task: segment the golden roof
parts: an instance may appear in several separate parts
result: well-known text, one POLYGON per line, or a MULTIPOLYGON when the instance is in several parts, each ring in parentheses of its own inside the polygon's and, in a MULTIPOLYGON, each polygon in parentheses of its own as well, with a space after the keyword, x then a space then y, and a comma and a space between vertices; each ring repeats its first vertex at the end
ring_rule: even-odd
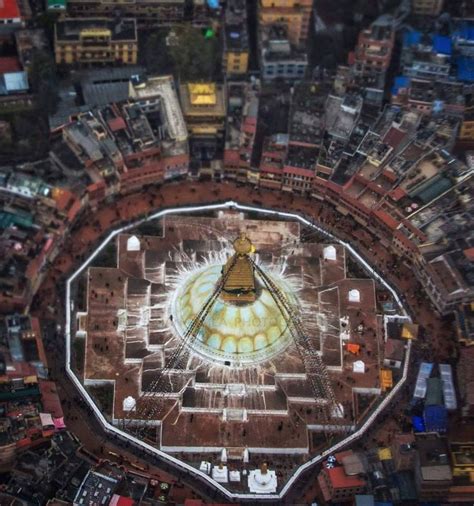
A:
POLYGON ((236 253, 228 260, 224 268, 224 273, 227 277, 222 293, 222 298, 227 302, 255 302, 256 295, 254 269, 248 255, 256 251, 249 238, 243 234, 234 241, 233 245, 236 253))
POLYGON ((188 83, 188 89, 190 100, 191 105, 216 105, 217 102, 216 87, 215 83, 188 83))

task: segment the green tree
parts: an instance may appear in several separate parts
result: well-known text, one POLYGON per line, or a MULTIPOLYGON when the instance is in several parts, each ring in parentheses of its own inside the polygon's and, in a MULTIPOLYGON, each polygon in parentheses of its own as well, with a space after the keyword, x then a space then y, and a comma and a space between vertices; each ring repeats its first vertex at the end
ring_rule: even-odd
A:
POLYGON ((205 37, 201 30, 190 25, 182 25, 172 29, 172 36, 169 37, 169 51, 174 64, 175 70, 179 78, 185 81, 202 80, 210 80, 214 78, 219 62, 219 55, 218 42, 216 37, 205 37))
POLYGON ((42 112, 48 115, 54 113, 57 109, 58 99, 58 80, 55 62, 53 58, 49 53, 40 50, 36 50, 33 55, 29 74, 31 89, 37 96, 38 105, 42 112))
POLYGON ((145 34, 145 39, 143 45, 143 61, 149 73, 156 74, 161 74, 172 73, 174 69, 173 66, 173 62, 166 41, 167 32, 161 30, 160 30, 145 34))

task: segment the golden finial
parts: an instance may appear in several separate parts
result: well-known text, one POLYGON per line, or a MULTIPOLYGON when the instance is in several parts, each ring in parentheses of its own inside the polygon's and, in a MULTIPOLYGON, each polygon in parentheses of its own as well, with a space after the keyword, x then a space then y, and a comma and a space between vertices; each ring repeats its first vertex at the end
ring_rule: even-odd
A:
POLYGON ((239 238, 236 239, 233 244, 235 250, 237 254, 242 256, 251 254, 255 252, 255 249, 252 243, 245 233, 246 232, 242 232, 239 238))

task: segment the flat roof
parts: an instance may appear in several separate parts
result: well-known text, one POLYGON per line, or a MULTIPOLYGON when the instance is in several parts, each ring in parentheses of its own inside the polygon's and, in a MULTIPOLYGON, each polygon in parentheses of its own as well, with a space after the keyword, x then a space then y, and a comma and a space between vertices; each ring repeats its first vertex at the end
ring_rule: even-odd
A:
POLYGON ((117 21, 112 21, 106 18, 96 18, 74 18, 60 19, 55 23, 56 41, 79 41, 84 32, 91 36, 102 35, 100 32, 106 30, 110 32, 111 40, 128 40, 135 41, 137 37, 136 20, 131 18, 122 18, 117 21))
POLYGON ((334 489, 340 489, 354 487, 362 487, 366 485, 366 482, 356 476, 350 476, 346 474, 343 466, 331 468, 326 470, 331 482, 334 489))
POLYGON ((0 0, 0 19, 9 19, 20 18, 21 16, 20 10, 18 4, 16 0, 0 0))

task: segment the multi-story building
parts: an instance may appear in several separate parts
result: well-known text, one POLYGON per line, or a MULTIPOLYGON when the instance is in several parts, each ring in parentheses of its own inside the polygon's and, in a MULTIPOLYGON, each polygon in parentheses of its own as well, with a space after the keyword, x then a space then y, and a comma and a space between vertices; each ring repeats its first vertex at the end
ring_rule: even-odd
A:
POLYGON ((474 106, 470 106, 466 111, 463 117, 459 133, 459 140, 469 145, 474 144, 474 106))
POLYGON ((295 47, 291 42, 288 36, 288 28, 284 25, 276 24, 262 27, 260 31, 261 47, 260 53, 261 75, 264 80, 273 80, 278 78, 288 80, 302 80, 306 72, 308 62, 306 54, 295 47))
POLYGON ((356 494, 360 494, 364 492, 367 484, 365 480, 356 475, 349 475, 347 474, 344 466, 335 466, 337 467, 328 468, 324 467, 318 475, 318 482, 324 498, 328 502, 341 503, 351 501, 356 494))
POLYGON ((58 20, 55 26, 55 58, 57 64, 79 65, 98 64, 112 64, 116 63, 127 64, 136 64, 138 48, 136 21, 132 19, 118 19, 110 21, 105 18, 90 18, 78 19, 69 18, 58 20))
POLYGON ((303 46, 308 37, 313 0, 260 0, 259 5, 259 22, 261 26, 269 26, 277 23, 286 25, 288 30, 288 37, 291 43, 297 46, 303 46))
POLYGON ((474 419, 474 370, 472 366, 474 359, 474 347, 470 346, 468 347, 461 347, 459 354, 459 360, 457 366, 457 383, 459 386, 459 395, 461 407, 461 413, 464 418, 470 419, 474 419))
POLYGON ((0 37, 9 35, 16 30, 20 28, 24 25, 24 21, 17 0, 2 0, 0 3, 0 37))
POLYGON ((460 343, 466 346, 474 346, 474 301, 469 301, 468 303, 459 305, 459 306, 455 311, 456 325, 456 329, 458 340, 460 343))
POLYGON ((272 136, 265 138, 263 144, 263 149, 259 169, 259 182, 260 186, 272 189, 281 190, 283 182, 283 174, 284 162, 287 154, 289 138, 288 134, 277 134, 272 136))
POLYGON ((392 440, 391 449, 392 455, 396 470, 401 471, 412 470, 414 466, 416 451, 415 444, 415 437, 411 434, 396 434, 392 440))
POLYGON ((245 0, 231 0, 228 4, 226 9, 225 16, 223 53, 223 67, 226 74, 231 76, 244 75, 247 73, 249 61, 249 46, 247 22, 246 4, 245 0))
POLYGON ((255 82, 250 84, 242 82, 227 82, 227 98, 228 96, 226 135, 224 153, 224 175, 230 178, 234 178, 245 183, 248 179, 253 151, 257 125, 258 107, 259 103, 258 96, 258 86, 255 82))
POLYGON ((363 74, 377 72, 385 72, 390 64, 391 56, 395 40, 395 32, 393 28, 393 19, 386 15, 379 18, 367 29, 360 32, 354 55, 355 72, 363 74))
POLYGON ((225 133, 226 107, 226 95, 224 85, 215 83, 189 83, 180 85, 180 96, 183 113, 189 131, 191 155, 196 161, 209 165, 212 160, 222 156, 225 133))
POLYGON ((172 24, 184 21, 186 0, 130 0, 125 2, 118 0, 67 0, 67 9, 68 15, 81 18, 87 16, 93 17, 124 18, 130 17, 135 18, 140 26, 172 25, 172 24))
POLYGON ((466 478, 472 483, 471 477, 474 472, 474 444, 472 441, 462 442, 457 442, 455 438, 454 441, 450 442, 450 451, 454 478, 466 478))
POLYGON ((450 37, 437 35, 433 36, 425 35, 418 31, 408 31, 404 33, 400 66, 403 75, 407 77, 430 80, 448 79, 451 68, 451 63, 452 45, 450 37))
POLYGON ((140 79, 130 82, 130 100, 100 108, 96 111, 80 114, 75 122, 71 122, 62 129, 63 140, 92 177, 105 183, 106 192, 127 193, 148 184, 155 184, 187 173, 189 163, 186 126, 178 102, 173 80, 169 75, 146 80, 140 79))
POLYGON ((415 469, 415 479, 420 500, 441 500, 449 495, 449 490, 453 480, 453 476, 449 459, 449 451, 446 439, 434 433, 425 433, 416 436, 417 455, 415 469))
POLYGON ((360 32, 357 45, 353 54, 348 57, 351 64, 351 79, 352 83, 364 91, 366 101, 378 106, 382 104, 386 73, 390 63, 395 40, 395 31, 393 25, 393 18, 388 15, 383 15, 373 22, 369 28, 360 32))
POLYGON ((443 7, 444 0, 412 0, 412 10, 414 14, 421 15, 432 16, 436 16, 440 14, 443 7))

